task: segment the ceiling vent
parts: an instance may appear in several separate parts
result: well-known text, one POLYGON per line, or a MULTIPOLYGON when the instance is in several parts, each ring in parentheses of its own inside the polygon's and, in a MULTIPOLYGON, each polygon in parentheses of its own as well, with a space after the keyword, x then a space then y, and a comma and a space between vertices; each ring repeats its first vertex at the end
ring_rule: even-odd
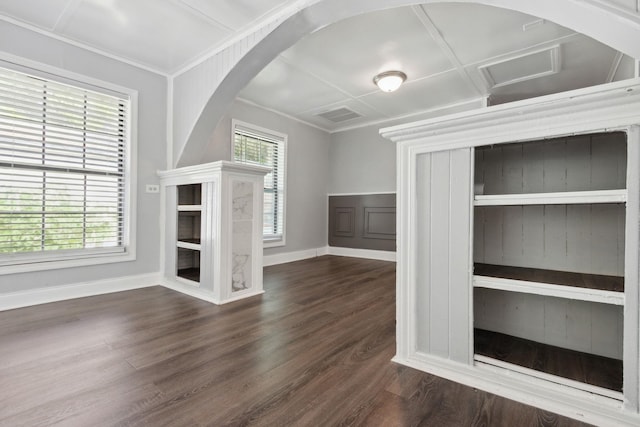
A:
POLYGON ((340 107, 333 110, 328 111, 316 114, 318 116, 335 123, 339 123, 354 119, 362 116, 362 115, 346 107, 340 107))
POLYGON ((494 88, 513 84, 541 77, 555 74, 560 71, 560 45, 555 45, 551 47, 510 57, 502 60, 479 66, 478 69, 488 84, 490 88, 494 88))

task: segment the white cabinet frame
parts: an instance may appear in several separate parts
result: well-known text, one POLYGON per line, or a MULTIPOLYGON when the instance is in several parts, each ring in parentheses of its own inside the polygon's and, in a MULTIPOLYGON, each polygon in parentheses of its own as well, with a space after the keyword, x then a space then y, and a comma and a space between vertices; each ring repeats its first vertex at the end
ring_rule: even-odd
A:
MULTIPOLYGON (((595 424, 640 425, 639 405, 640 361, 639 347, 640 341, 638 274, 638 257, 640 206, 640 78, 486 108, 383 129, 379 133, 397 144, 397 322, 397 349, 394 361, 459 382, 570 417, 595 424), (464 193, 469 195, 467 208, 449 212, 448 227, 473 230, 473 147, 617 130, 627 132, 627 181, 625 247, 625 280, 624 303, 623 400, 603 396, 519 373, 503 368, 475 363, 473 359, 473 268, 472 243, 468 248, 468 260, 455 266, 459 270, 455 280, 449 278, 449 297, 455 294, 468 309, 449 313, 448 330, 440 333, 458 337, 467 334, 469 342, 467 355, 418 350, 418 339, 427 342, 437 337, 418 337, 418 330, 424 331, 416 297, 440 286, 421 272, 423 260, 417 260, 421 236, 417 234, 424 215, 418 216, 418 212, 438 210, 438 206, 424 206, 425 202, 418 193, 420 177, 425 173, 421 158, 445 152, 469 151, 471 161, 463 175, 470 178, 464 193), (459 277, 467 277, 466 283, 459 277)), ((454 248, 458 257, 462 253, 449 233, 449 241, 441 242, 443 247, 454 248)), ((453 182, 451 174, 437 179, 453 182)), ((622 194, 606 194, 620 198, 622 194)), ((450 263, 457 259, 449 256, 450 263)))

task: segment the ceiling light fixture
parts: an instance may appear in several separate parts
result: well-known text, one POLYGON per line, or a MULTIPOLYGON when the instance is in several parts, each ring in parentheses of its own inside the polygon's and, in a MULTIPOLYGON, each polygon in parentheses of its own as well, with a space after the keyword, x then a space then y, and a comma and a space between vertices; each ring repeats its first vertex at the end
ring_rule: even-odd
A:
POLYGON ((400 86, 407 78, 406 74, 400 71, 386 71, 375 76, 373 81, 382 91, 387 92, 392 92, 398 89, 400 86))

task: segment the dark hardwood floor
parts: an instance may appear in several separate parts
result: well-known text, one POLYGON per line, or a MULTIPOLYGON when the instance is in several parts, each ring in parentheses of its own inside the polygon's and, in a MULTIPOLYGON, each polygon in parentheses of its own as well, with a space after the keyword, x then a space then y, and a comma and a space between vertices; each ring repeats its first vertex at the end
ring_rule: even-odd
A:
POLYGON ((386 262, 326 256, 310 260, 265 268, 265 295, 222 306, 212 305, 161 287, 156 287, 0 312, 0 426, 107 426, 116 425, 185 426, 261 425, 276 426, 336 426, 341 425, 392 426, 577 426, 581 423, 389 362, 395 351, 395 264, 386 262))

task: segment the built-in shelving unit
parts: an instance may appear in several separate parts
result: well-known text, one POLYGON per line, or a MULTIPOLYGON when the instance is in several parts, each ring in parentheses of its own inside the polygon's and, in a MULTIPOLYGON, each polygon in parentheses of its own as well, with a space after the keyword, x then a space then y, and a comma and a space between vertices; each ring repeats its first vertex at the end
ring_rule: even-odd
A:
POLYGON ((396 362, 595 425, 640 425, 640 288, 639 284, 640 212, 640 79, 489 107, 382 129, 381 134, 397 144, 398 180, 398 229, 396 362))
POLYGON ((614 398, 622 398, 622 334, 618 326, 606 332, 593 324, 611 324, 612 304, 616 319, 622 319, 625 301, 624 286, 624 204, 627 200, 626 179, 626 136, 622 131, 475 148, 475 189, 489 194, 474 194, 475 225, 474 268, 473 281, 476 319, 474 338, 475 362, 510 369, 614 398), (576 361, 595 370, 590 377, 576 374, 576 361), (615 340, 603 340, 592 335, 605 332, 620 338, 615 340), (597 389, 603 385, 594 379, 607 377, 607 388, 617 393, 597 389), (522 352, 545 355, 539 359, 517 356, 522 352), (557 320, 575 318, 577 322, 557 320))
POLYGON ((208 301, 220 304, 248 297, 262 293, 262 229, 263 189, 264 175, 270 170, 263 167, 222 161, 159 172, 165 201, 165 218, 167 229, 164 245, 164 284, 177 290, 208 301))

